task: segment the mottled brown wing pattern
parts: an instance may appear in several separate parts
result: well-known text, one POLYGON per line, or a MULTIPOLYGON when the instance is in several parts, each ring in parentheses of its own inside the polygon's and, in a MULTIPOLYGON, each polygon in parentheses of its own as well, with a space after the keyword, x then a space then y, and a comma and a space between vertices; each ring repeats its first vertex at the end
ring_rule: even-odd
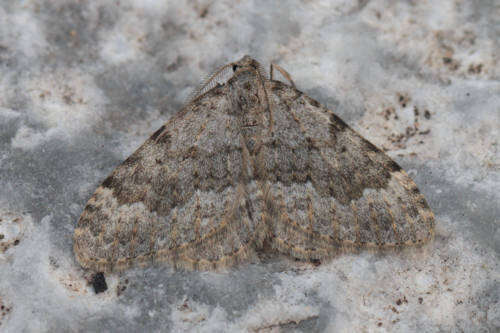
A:
MULTIPOLYGON (((202 93, 163 126, 105 179, 87 203, 75 230, 74 249, 77 260, 84 268, 106 272, 122 270, 135 265, 147 265, 158 262, 170 262, 176 267, 210 270, 257 258, 256 252, 271 247, 296 258, 309 260, 327 258, 346 248, 380 248, 419 244, 431 239, 434 228, 434 217, 423 196, 408 175, 389 157, 354 131, 333 113, 293 87, 280 82, 265 80, 259 63, 247 56, 239 61, 222 67, 216 74, 233 69, 234 75, 224 84, 205 83, 202 93)), ((280 69, 286 78, 290 75, 280 69)))
POLYGON ((98 188, 85 207, 75 232, 74 248, 77 259, 83 267, 98 271, 122 270, 134 265, 146 265, 156 262, 167 261, 178 267, 212 269, 254 256, 253 247, 248 247, 256 227, 248 213, 249 195, 246 190, 244 169, 248 159, 248 152, 244 151, 239 133, 239 120, 223 109, 229 107, 225 87, 217 87, 198 99, 154 133, 143 145, 111 173, 98 188), (213 140, 215 136, 221 137, 221 140, 213 140))
POLYGON ((386 247, 419 244, 433 237, 434 217, 425 200, 415 184, 399 166, 384 153, 354 131, 333 113, 303 93, 283 83, 269 82, 271 94, 274 123, 274 131, 260 151, 258 158, 261 168, 266 170, 266 176, 271 185, 270 195, 278 207, 271 218, 276 222, 272 225, 273 243, 274 247, 286 253, 302 259, 319 259, 333 255, 341 248, 386 247))

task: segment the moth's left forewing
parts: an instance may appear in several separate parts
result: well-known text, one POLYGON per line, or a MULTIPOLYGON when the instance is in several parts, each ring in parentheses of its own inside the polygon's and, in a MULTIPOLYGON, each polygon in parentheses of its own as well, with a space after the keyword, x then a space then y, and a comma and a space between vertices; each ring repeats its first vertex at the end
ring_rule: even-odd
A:
POLYGON ((254 228, 246 204, 246 191, 240 188, 244 157, 237 118, 231 115, 230 104, 225 86, 218 86, 196 98, 180 112, 159 129, 137 150, 111 173, 97 189, 88 202, 79 220, 74 239, 74 250, 78 261, 84 268, 106 272, 123 270, 129 267, 140 265, 146 266, 156 262, 170 262, 176 267, 203 269, 213 269, 237 262, 253 255, 252 240, 254 228))

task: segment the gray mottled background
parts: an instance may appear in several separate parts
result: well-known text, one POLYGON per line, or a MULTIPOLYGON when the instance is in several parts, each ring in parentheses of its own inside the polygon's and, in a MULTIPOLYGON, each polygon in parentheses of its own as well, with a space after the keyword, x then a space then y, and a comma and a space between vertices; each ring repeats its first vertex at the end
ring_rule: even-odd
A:
POLYGON ((443 331, 492 332, 500 329, 500 166, 499 155, 500 103, 500 3, 494 0, 386 1, 381 0, 226 1, 0 1, 0 235, 0 332, 119 331, 321 331, 407 331, 434 332, 443 331), (107 174, 178 110, 200 80, 219 66, 248 53, 265 64, 274 61, 289 71, 299 88, 328 107, 401 164, 416 181, 437 216, 436 240, 424 247, 391 254, 370 253, 346 254, 316 267, 279 258, 273 262, 243 266, 221 273, 175 272, 168 266, 135 270, 107 277, 109 290, 96 296, 73 258, 72 233, 85 202, 107 174))

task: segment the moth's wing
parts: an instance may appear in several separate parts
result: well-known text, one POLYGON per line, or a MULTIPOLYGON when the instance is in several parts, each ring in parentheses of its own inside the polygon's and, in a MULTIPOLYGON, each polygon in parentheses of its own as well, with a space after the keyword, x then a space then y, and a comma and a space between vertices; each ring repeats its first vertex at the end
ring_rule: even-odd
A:
POLYGON ((144 144, 111 173, 97 189, 88 202, 79 220, 74 239, 74 250, 78 261, 83 267, 98 271, 122 270, 135 264, 145 265, 161 261, 172 262, 175 266, 202 269, 212 269, 230 264, 254 255, 251 244, 256 226, 252 217, 252 209, 259 210, 250 204, 245 184, 247 178, 244 170, 248 159, 248 152, 242 148, 238 119, 225 110, 231 106, 223 87, 217 87, 197 99, 153 134, 144 144))
POLYGON ((332 112, 298 90, 277 81, 270 81, 269 86, 273 121, 273 134, 261 148, 257 163, 270 184, 269 200, 275 204, 272 211, 273 229, 273 247, 302 259, 318 259, 332 255, 340 247, 382 247, 423 243, 433 236, 434 217, 425 199, 409 176, 388 156, 354 131, 332 112))

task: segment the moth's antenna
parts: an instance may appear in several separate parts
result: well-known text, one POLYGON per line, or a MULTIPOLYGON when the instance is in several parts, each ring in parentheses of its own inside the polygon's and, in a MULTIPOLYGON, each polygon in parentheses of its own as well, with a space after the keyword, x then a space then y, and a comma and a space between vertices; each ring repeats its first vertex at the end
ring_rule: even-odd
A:
POLYGON ((285 79, 289 81, 289 82, 293 88, 296 88, 294 83, 289 73, 277 64, 271 63, 270 66, 270 79, 272 82, 273 78, 273 70, 275 69, 279 71, 285 79))
POLYGON ((194 91, 188 96, 186 105, 189 104, 200 95, 210 90, 216 86, 221 78, 228 74, 226 70, 234 65, 234 63, 230 63, 223 66, 217 70, 212 74, 208 75, 194 91))

